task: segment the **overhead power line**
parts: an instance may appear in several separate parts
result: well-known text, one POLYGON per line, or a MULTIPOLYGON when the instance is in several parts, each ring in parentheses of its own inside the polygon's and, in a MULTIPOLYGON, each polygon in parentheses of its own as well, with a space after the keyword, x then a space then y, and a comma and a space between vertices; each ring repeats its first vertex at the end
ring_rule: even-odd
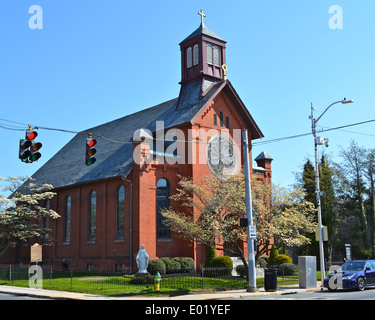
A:
MULTIPOLYGON (((279 138, 272 139, 270 140, 255 142, 252 143, 253 146, 263 145, 266 144, 278 142, 291 139, 297 138, 310 135, 313 134, 310 132, 308 133, 306 133, 295 135, 279 138)), ((371 119, 373 120, 369 120, 351 124, 341 126, 337 127, 324 129, 318 132, 326 132, 336 130, 338 130, 350 127, 361 125, 373 122, 375 122, 375 119, 371 119)))
MULTIPOLYGON (((92 135, 106 140, 113 143, 124 144, 132 144, 132 141, 122 141, 116 140, 111 137, 93 132, 94 131, 76 131, 65 129, 54 128, 39 126, 35 126, 34 129, 41 129, 45 130, 58 131, 66 133, 81 134, 92 134, 92 135)), ((299 134, 283 137, 262 141, 252 143, 253 146, 257 146, 293 139, 310 135, 313 133, 310 132, 306 133, 299 134)), ((0 128, 8 130, 21 131, 27 130, 27 128, 21 128, 21 126, 29 127, 28 124, 11 120, 0 118, 0 121, 17 124, 20 126, 16 126, 8 124, 0 124, 0 128)), ((323 129, 318 132, 325 132, 342 129, 346 128, 375 122, 375 118, 371 120, 369 120, 355 123, 341 126, 332 128, 323 129)), ((199 143, 208 143, 206 142, 195 141, 178 140, 174 141, 181 142, 185 142, 192 143, 190 142, 199 143)), ((119 135, 118 138, 122 138, 119 135)))

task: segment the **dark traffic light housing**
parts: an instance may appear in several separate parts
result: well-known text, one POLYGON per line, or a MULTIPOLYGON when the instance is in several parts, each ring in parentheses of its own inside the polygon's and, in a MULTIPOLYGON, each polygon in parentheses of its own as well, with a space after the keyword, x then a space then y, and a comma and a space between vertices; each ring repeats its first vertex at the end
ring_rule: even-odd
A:
POLYGON ((86 166, 90 166, 96 162, 96 158, 94 156, 96 153, 96 148, 93 147, 97 144, 97 140, 92 138, 92 136, 90 133, 89 138, 86 139, 86 149, 85 160, 85 164, 86 166))
POLYGON ((23 162, 27 163, 31 163, 40 159, 41 155, 39 151, 43 145, 39 142, 35 142, 34 140, 38 135, 38 133, 30 126, 29 130, 26 131, 25 139, 20 139, 19 152, 19 159, 23 162))

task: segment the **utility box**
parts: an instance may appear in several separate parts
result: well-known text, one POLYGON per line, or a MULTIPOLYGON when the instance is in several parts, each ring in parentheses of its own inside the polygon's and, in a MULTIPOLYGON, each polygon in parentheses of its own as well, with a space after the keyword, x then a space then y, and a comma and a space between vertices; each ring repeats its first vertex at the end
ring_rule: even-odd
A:
POLYGON ((299 287, 302 288, 306 289, 311 288, 316 288, 317 286, 317 276, 316 261, 316 257, 314 256, 299 256, 298 259, 299 282, 299 287))

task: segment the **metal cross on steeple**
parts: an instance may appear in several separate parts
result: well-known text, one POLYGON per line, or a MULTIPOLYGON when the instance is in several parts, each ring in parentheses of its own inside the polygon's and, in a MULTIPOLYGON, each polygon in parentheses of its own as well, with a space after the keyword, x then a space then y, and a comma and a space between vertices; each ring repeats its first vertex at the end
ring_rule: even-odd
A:
POLYGON ((198 11, 198 15, 202 16, 201 17, 201 24, 204 25, 204 17, 206 17, 206 16, 203 12, 203 11, 202 9, 199 13, 198 11))

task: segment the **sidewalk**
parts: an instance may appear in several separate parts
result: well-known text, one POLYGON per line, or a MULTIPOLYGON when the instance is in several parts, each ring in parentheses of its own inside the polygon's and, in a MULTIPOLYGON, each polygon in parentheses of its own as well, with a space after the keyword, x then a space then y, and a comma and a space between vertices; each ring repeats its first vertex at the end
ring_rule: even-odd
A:
POLYGON ((168 300, 172 301, 193 300, 205 300, 238 298, 239 299, 251 296, 279 295, 308 292, 320 290, 320 282, 318 282, 316 288, 308 289, 300 289, 298 285, 284 286, 280 286, 276 292, 267 292, 261 287, 258 292, 252 293, 246 292, 245 289, 226 291, 191 294, 170 297, 168 296, 159 297, 139 296, 113 297, 72 292, 40 289, 19 287, 17 287, 0 285, 0 293, 10 294, 18 296, 26 296, 64 300, 141 300, 145 301, 150 300, 168 300))

